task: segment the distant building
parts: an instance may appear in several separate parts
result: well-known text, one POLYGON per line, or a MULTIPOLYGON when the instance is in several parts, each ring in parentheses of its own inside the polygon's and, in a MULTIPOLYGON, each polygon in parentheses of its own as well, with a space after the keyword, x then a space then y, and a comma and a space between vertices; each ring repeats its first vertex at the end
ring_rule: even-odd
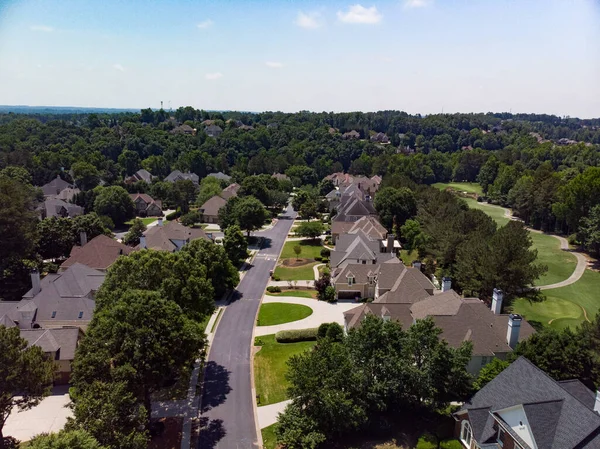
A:
POLYGON ((222 128, 217 125, 212 124, 210 125, 205 127, 204 132, 210 137, 216 138, 220 136, 222 134, 223 130, 222 128))
POLYGON ((275 173, 271 176, 274 178, 278 180, 279 181, 290 181, 290 179, 287 175, 279 173, 275 173))
POLYGON ((342 139, 347 140, 356 140, 360 139, 360 133, 354 130, 352 130, 343 134, 342 135, 342 139))
POLYGON ((134 203, 136 211, 136 215, 144 217, 161 216, 163 215, 162 206, 162 202, 159 200, 155 200, 147 194, 139 193, 131 194, 129 195, 134 203))
POLYGON ((79 246, 74 246, 71 250, 70 256, 66 261, 62 263, 60 268, 61 272, 78 263, 104 272, 122 255, 129 255, 134 249, 105 235, 99 235, 88 242, 85 233, 81 233, 79 246))
POLYGON ((222 190, 220 196, 226 200, 227 200, 232 197, 237 195, 238 192, 241 187, 238 183, 233 183, 228 186, 222 190))
POLYGON ((45 197, 55 197, 60 194, 63 190, 68 188, 73 189, 76 187, 73 184, 69 183, 58 176, 55 179, 44 185, 41 188, 45 197))
POLYGON ((231 176, 225 174, 221 172, 216 172, 218 173, 211 173, 206 176, 212 177, 229 182, 231 180, 231 176))
POLYGON ((72 218, 83 214, 85 209, 75 204, 58 199, 47 198, 44 202, 39 205, 37 209, 40 215, 40 219, 55 217, 61 218, 72 218))
POLYGON ((177 222, 171 221, 164 225, 162 224, 162 220, 159 219, 159 225, 147 229, 140 239, 140 244, 135 248, 140 249, 149 249, 172 252, 178 251, 184 246, 193 240, 200 238, 210 241, 212 241, 210 237, 200 228, 192 228, 184 226, 177 222))
POLYGON ((390 143, 389 137, 384 133, 380 132, 371 136, 370 139, 371 142, 386 144, 390 143))
POLYGON ((144 169, 140 169, 135 173, 131 176, 126 178, 124 182, 128 184, 131 184, 139 181, 143 181, 149 184, 152 182, 153 178, 154 178, 150 172, 144 169))
POLYGON ((216 195, 207 200, 201 207, 200 205, 199 211, 202 216, 202 221, 206 223, 218 223, 218 216, 219 210, 225 206, 228 201, 221 196, 216 195))
POLYGON ((184 180, 191 180, 195 184, 199 184, 199 176, 194 173, 186 172, 188 173, 183 173, 178 170, 173 170, 164 180, 165 182, 169 182, 173 183, 177 181, 184 180))
POLYGON ((196 133, 196 129, 195 129, 190 126, 186 124, 184 124, 175 128, 170 131, 171 134, 176 134, 195 135, 196 133))

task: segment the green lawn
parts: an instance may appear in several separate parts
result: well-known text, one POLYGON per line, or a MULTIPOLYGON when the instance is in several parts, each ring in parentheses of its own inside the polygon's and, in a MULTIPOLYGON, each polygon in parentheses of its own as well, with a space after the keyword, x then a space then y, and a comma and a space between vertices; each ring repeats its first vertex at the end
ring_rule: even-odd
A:
POLYGON ((449 183, 436 183, 432 185, 440 190, 444 190, 449 187, 453 189, 461 192, 474 193, 478 195, 482 195, 483 194, 481 186, 477 183, 459 182, 453 182, 449 183))
POLYGON ((478 202, 474 199, 470 198, 460 198, 467 203, 470 208, 479 209, 484 212, 497 222, 498 226, 503 226, 507 224, 510 220, 504 216, 504 211, 501 207, 484 203, 478 202))
POLYGON ((291 297, 312 298, 316 298, 317 292, 314 290, 283 290, 279 293, 274 293, 266 292, 267 295, 272 296, 287 296, 291 297))
MULTIPOLYGON (((418 441, 415 449, 436 449, 438 448, 437 444, 434 439, 428 438, 426 436, 422 436, 418 441)), ((455 439, 442 440, 439 448, 444 449, 461 449, 464 447, 459 440, 455 439)))
POLYGON ((303 352, 312 348, 317 342, 277 343, 274 335, 266 335, 268 336, 257 337, 255 344, 260 345, 262 348, 256 354, 254 358, 254 372, 256 391, 260 398, 259 406, 262 406, 279 402, 287 399, 286 391, 289 385, 288 381, 284 378, 287 368, 286 362, 292 356, 303 352))
POLYGON ((277 441, 276 442, 275 428, 276 424, 273 424, 265 428, 261 429, 261 433, 263 442, 263 449, 275 449, 277 441))
MULTIPOLYGON (((157 220, 157 217, 147 217, 143 218, 140 218, 145 226, 147 226, 157 220)), ((132 225, 134 219, 133 219, 126 222, 124 223, 127 225, 132 225)))
POLYGON ((257 325, 260 326, 268 326, 281 324, 301 320, 311 315, 313 311, 310 307, 298 304, 280 303, 265 303, 261 305, 258 316, 257 325))
POLYGON ((302 250, 298 257, 306 259, 314 259, 315 256, 320 256, 320 253, 323 248, 322 244, 320 239, 312 240, 314 239, 307 239, 299 241, 287 241, 284 245, 282 252, 280 256, 281 259, 293 258, 297 257, 294 251, 294 246, 299 245, 301 246, 302 250))
POLYGON ((316 262, 294 268, 292 267, 277 266, 275 270, 274 275, 279 277, 282 281, 292 280, 314 280, 314 272, 313 267, 319 263, 316 262))
POLYGON ((568 286, 544 291, 542 293, 546 296, 546 300, 539 302, 530 302, 524 298, 517 299, 513 305, 514 312, 524 315, 527 320, 536 321, 557 329, 576 326, 585 320, 582 308, 584 308, 589 320, 593 319, 600 308, 600 273, 589 270, 586 270, 579 281, 568 286))

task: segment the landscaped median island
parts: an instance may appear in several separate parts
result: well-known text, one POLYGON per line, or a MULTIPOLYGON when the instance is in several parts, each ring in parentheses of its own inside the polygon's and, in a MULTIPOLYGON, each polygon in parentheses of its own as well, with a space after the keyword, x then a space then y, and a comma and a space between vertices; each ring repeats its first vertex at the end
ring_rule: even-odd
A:
POLYGON ((304 341, 292 343, 278 343, 275 338, 274 334, 255 338, 255 345, 260 346, 260 350, 254 355, 254 375, 257 397, 258 395, 258 406, 263 406, 283 401, 288 399, 286 392, 289 384, 285 377, 287 369, 287 362, 292 356, 303 352, 310 349, 315 345, 316 341, 304 341))
POLYGON ((274 278, 282 280, 314 280, 314 272, 313 267, 321 262, 321 252, 324 248, 320 239, 305 239, 303 240, 295 240, 287 241, 283 248, 276 268, 274 274, 274 278))
POLYGON ((298 304, 282 303, 275 302, 273 303, 265 303, 261 305, 258 316, 257 322, 257 326, 269 326, 282 324, 300 320, 310 316, 314 311, 308 306, 298 304))
POLYGON ((270 296, 279 296, 296 297, 313 299, 317 299, 317 291, 312 289, 304 289, 300 290, 288 289, 282 290, 280 291, 269 292, 267 289, 266 294, 270 296))

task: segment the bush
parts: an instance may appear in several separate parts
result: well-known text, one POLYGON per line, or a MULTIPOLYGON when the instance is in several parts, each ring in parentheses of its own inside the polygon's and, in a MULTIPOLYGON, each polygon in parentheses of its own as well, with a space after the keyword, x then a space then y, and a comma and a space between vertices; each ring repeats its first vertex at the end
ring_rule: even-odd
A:
POLYGON ((315 255, 314 260, 319 262, 322 261, 322 257, 320 256, 316 256, 315 255))
POLYGON ((276 281, 280 281, 281 279, 279 278, 281 277, 275 274, 272 276, 272 280, 276 281))
POLYGON ((336 298, 336 292, 334 287, 332 286, 328 286, 324 291, 321 298, 320 299, 328 302, 329 303, 333 303, 337 301, 336 298))
POLYGON ((279 293, 281 292, 281 288, 277 286, 268 286, 266 290, 270 293, 279 293))
POLYGON ((275 338, 277 342, 282 343, 289 343, 305 341, 315 341, 317 338, 318 328, 307 328, 309 329, 290 330, 286 330, 280 331, 275 334, 275 338))
POLYGON ((323 263, 327 263, 325 264, 329 263, 330 259, 328 258, 322 258, 321 261, 323 263))
POLYGON ((317 338, 320 339, 325 338, 327 334, 327 332, 329 328, 331 323, 322 323, 318 328, 317 334, 317 338))
POLYGON ((331 253, 330 249, 327 248, 323 248, 320 252, 320 254, 323 259, 325 258, 329 258, 331 253))
POLYGON ((181 216, 181 212, 179 209, 166 215, 166 220, 171 221, 176 219, 180 217, 181 216))
POLYGON ((196 222, 200 222, 201 218, 199 212, 197 211, 191 211, 181 217, 181 223, 185 226, 191 226, 195 224, 196 222))
POLYGON ((8 436, 3 438, 4 448, 7 449, 18 449, 20 446, 20 441, 15 438, 11 436, 8 436))
POLYGON ((579 241, 577 237, 577 234, 573 234, 569 235, 567 240, 568 240, 569 245, 575 246, 579 244, 579 241))

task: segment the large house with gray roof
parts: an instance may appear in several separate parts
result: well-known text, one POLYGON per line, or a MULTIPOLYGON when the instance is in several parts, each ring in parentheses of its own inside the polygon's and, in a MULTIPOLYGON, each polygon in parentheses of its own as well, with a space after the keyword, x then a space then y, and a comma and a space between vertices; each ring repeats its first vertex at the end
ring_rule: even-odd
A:
POLYGON ((58 176, 48 183, 42 186, 41 189, 45 197, 49 197, 54 198, 58 195, 65 189, 74 189, 75 187, 73 184, 68 182, 58 176))
POLYGON ((590 390, 579 380, 555 381, 525 358, 521 356, 480 390, 453 415, 456 421, 455 435, 467 449, 485 448, 506 449, 600 449, 600 395, 590 390))
POLYGON ((60 218, 72 218, 83 214, 84 210, 83 208, 75 204, 64 201, 60 199, 47 197, 44 202, 39 205, 37 209, 39 213, 40 219, 55 217, 60 218))
POLYGON ((80 245, 72 247, 70 257, 60 265, 60 270, 64 271, 70 267, 78 263, 97 270, 105 271, 122 255, 129 255, 134 249, 105 235, 99 235, 87 242, 87 236, 83 232, 80 238, 80 245))
POLYGON ((200 228, 191 228, 174 221, 169 222, 165 225, 162 224, 162 220, 159 219, 159 224, 146 230, 140 239, 140 244, 135 248, 140 249, 149 249, 172 252, 178 251, 184 246, 193 240, 200 238, 210 241, 213 241, 206 232, 200 228))
POLYGON ((173 183, 177 181, 186 180, 191 180, 195 184, 199 184, 199 176, 194 173, 189 172, 185 173, 178 170, 173 170, 164 180, 165 182, 169 182, 173 183))

